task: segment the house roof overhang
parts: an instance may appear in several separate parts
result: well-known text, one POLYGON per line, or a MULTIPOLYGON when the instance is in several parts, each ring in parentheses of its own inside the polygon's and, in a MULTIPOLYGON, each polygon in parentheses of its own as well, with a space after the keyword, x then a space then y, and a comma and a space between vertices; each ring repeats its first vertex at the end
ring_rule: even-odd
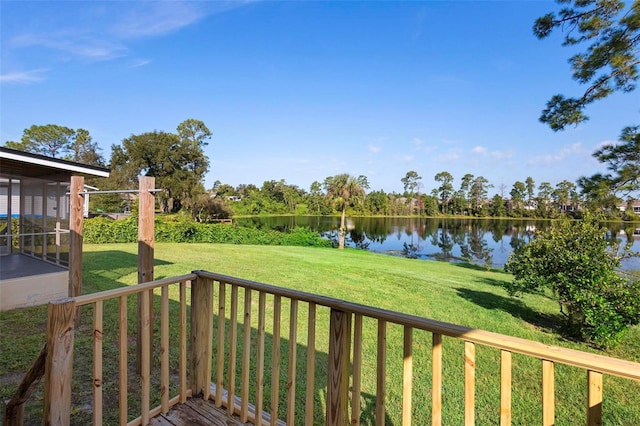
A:
POLYGON ((87 177, 109 177, 110 170, 105 168, 79 163, 11 149, 0 146, 0 176, 5 177, 29 177, 46 179, 59 181, 68 180, 73 175, 81 175, 87 177))

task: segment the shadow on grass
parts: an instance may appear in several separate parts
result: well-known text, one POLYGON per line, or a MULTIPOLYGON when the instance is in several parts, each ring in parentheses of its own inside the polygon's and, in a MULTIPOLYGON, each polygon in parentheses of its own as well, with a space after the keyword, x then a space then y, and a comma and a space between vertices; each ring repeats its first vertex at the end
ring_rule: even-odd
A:
MULTIPOLYGON (((0 313, 0 377, 0 399, 6 400, 12 397, 24 375, 35 359, 46 339, 47 304, 0 313)), ((137 275, 138 258, 135 254, 115 250, 99 252, 83 252, 83 295, 123 287, 127 285, 121 281, 122 277, 132 274, 137 275)), ((83 334, 92 329, 92 308, 87 307, 82 310, 82 323, 78 326, 76 344, 80 349, 75 351, 76 364, 82 365, 87 372, 79 371, 81 377, 83 373, 90 378, 91 370, 84 367, 92 365, 91 341, 83 341, 83 334)), ((42 380, 26 405, 25 424, 41 424, 43 388, 42 380)), ((107 328, 117 329, 117 308, 106 311, 105 322, 107 328)), ((135 325, 135 298, 130 297, 130 323, 135 325)), ((74 424, 90 424, 91 416, 85 416, 74 424)), ((166 265, 171 263, 155 258, 154 265, 166 265)), ((91 396, 80 399, 83 406, 91 406, 84 401, 91 400, 91 396)), ((74 405, 77 401, 79 392, 74 387, 74 405)), ((117 370, 109 373, 116 376, 117 370)), ((78 378, 74 382, 77 387, 78 378)), ((154 333, 159 337, 159 332, 154 333)), ((113 347, 117 347, 114 342, 113 347)))
MULTIPOLYGON (((476 264, 465 261, 463 262, 457 262, 451 263, 452 265, 463 268, 468 269, 485 272, 489 272, 486 266, 476 264)), ((495 268, 490 268, 490 271, 501 271, 501 269, 495 268)))
MULTIPOLYGON (((83 293, 90 293, 118 288, 126 285, 119 281, 122 277, 132 274, 137 274, 138 262, 138 255, 126 252, 114 250, 109 251, 91 252, 83 252, 83 279, 85 286, 83 293)), ((155 258, 154 263, 155 266, 172 264, 172 263, 155 258)), ((164 278, 155 275, 155 279, 164 278)))
POLYGON ((471 301, 477 305, 489 310, 497 310, 505 312, 530 324, 545 331, 555 333, 568 340, 575 341, 574 337, 570 335, 565 325, 565 318, 560 314, 554 314, 542 313, 529 307, 523 302, 517 298, 500 296, 489 292, 471 290, 466 288, 455 288, 461 298, 471 301))
MULTIPOLYGON (((362 392, 361 395, 361 409, 360 424, 363 426, 373 426, 377 424, 376 419, 376 408, 377 396, 375 395, 362 392)), ((385 420, 384 424, 387 426, 393 426, 393 423, 389 417, 388 413, 385 413, 385 420)))

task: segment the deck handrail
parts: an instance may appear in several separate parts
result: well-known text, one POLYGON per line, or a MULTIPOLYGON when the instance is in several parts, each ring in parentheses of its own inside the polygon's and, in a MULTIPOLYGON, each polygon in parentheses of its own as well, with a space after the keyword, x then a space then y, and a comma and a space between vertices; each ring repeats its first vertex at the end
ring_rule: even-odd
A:
POLYGON ((560 363, 585 369, 589 369, 629 379, 640 381, 640 363, 599 355, 537 342, 520 338, 429 319, 417 316, 369 306, 320 295, 289 289, 206 271, 194 271, 197 275, 226 283, 304 302, 309 302, 353 314, 357 314, 452 337, 460 338, 474 343, 481 344, 508 351, 560 363))
POLYGON ((375 357, 375 421, 380 425, 385 423, 387 344, 388 323, 403 326, 402 425, 410 425, 412 421, 414 329, 431 333, 431 417, 433 426, 442 423, 443 381, 443 336, 461 340, 464 344, 464 424, 473 425, 475 421, 475 394, 476 344, 500 349, 500 407, 499 416, 501 425, 511 424, 512 352, 539 359, 542 364, 541 388, 543 425, 555 424, 554 363, 577 367, 587 371, 587 425, 597 425, 602 423, 603 373, 640 382, 640 363, 569 349, 369 306, 311 293, 280 287, 207 271, 198 270, 188 274, 52 302, 49 306, 45 384, 45 417, 55 414, 57 423, 67 424, 70 415, 71 369, 75 308, 93 303, 94 370, 94 424, 101 424, 102 408, 102 320, 104 303, 111 299, 120 299, 119 365, 120 369, 120 424, 130 426, 148 423, 150 418, 193 395, 213 400, 218 407, 225 407, 230 415, 239 415, 242 421, 261 425, 282 423, 280 415, 290 424, 301 416, 296 411, 296 399, 301 409, 304 394, 304 423, 315 424, 314 411, 316 363, 316 310, 321 307, 329 309, 329 340, 325 370, 327 374, 324 401, 326 425, 360 424, 361 409, 360 398, 363 363, 363 318, 373 319, 377 327, 377 349, 366 355, 375 357), (144 327, 142 331, 141 416, 131 421, 127 420, 127 296, 140 294, 144 327), (161 406, 149 408, 151 349, 149 301, 154 289, 160 289, 161 406), (169 285, 180 285, 179 395, 172 397, 168 394, 169 369, 168 364, 169 285), (298 310, 302 303, 307 304, 307 331, 306 387, 296 392, 297 373, 298 310), (281 354, 280 326, 286 324, 281 317, 284 298, 289 300, 288 355, 281 354), (189 355, 187 355, 186 282, 191 282, 191 329, 189 355), (271 384, 265 377, 266 359, 271 359, 271 384), (191 365, 190 385, 186 383, 187 357, 191 365), (272 326, 272 342, 267 344, 266 331, 272 326), (239 289, 244 289, 244 307, 240 301, 239 289), (286 377, 286 387, 280 385, 281 374, 286 377), (59 392, 62 383, 65 392, 55 393, 52 382, 59 392), (278 407, 279 400, 286 400, 286 407, 278 407), (269 309, 271 318, 266 318, 267 296, 269 309))
MULTIPOLYGON (((84 305, 93 305, 93 424, 102 425, 103 363, 102 359, 104 303, 109 300, 119 300, 119 326, 117 343, 119 352, 119 376, 118 380, 119 398, 119 421, 121 425, 133 426, 147 423, 154 416, 168 411, 173 405, 185 401, 193 393, 187 382, 187 323, 186 283, 191 282, 193 288, 203 288, 207 285, 194 274, 177 276, 76 297, 60 299, 50 302, 48 306, 44 408, 43 418, 46 424, 69 424, 70 418, 72 364, 76 309, 84 305), (128 422, 128 368, 127 297, 136 294, 140 296, 139 304, 142 308, 141 351, 140 391, 141 399, 140 416, 128 422), (169 395, 169 297, 168 288, 172 285, 179 285, 180 293, 179 325, 180 331, 179 352, 178 395, 169 395), (151 385, 150 381, 152 344, 150 330, 154 323, 149 311, 150 300, 155 289, 160 289, 160 348, 161 404, 154 408, 149 407, 151 385)), ((192 332, 196 325, 192 320, 192 332)))
POLYGON ((123 287, 80 296, 73 298, 77 306, 81 306, 93 303, 97 301, 104 301, 118 297, 140 293, 146 290, 151 290, 183 281, 190 281, 196 279, 198 275, 194 273, 150 281, 146 283, 123 287))

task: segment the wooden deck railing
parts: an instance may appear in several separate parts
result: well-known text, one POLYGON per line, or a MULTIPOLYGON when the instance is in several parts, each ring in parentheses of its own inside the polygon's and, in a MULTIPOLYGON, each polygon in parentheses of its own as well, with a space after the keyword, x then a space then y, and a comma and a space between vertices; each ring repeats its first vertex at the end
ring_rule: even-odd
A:
MULTIPOLYGON (((191 274, 54 302, 49 305, 45 383, 45 423, 68 425, 71 408, 71 362, 74 334, 74 311, 77 306, 93 305, 93 423, 102 424, 103 304, 110 299, 119 299, 119 421, 121 425, 147 424, 150 418, 193 395, 201 395, 247 422, 255 424, 296 424, 359 425, 365 409, 377 425, 385 425, 390 394, 399 400, 402 425, 431 423, 436 426, 443 422, 443 406, 446 357, 455 356, 445 350, 451 340, 460 341, 463 349, 459 364, 463 370, 463 418, 466 425, 476 424, 476 347, 498 348, 499 354, 499 405, 492 416, 503 425, 512 424, 512 353, 540 360, 541 419, 543 425, 555 425, 556 365, 566 365, 586 370, 584 424, 602 425, 603 374, 640 382, 640 364, 469 328, 204 271, 191 274), (142 300, 142 370, 140 378, 140 412, 138 418, 128 421, 128 370, 127 297, 140 293, 142 300), (154 289, 160 290, 160 406, 150 408, 151 345, 150 329, 153 325, 146 307, 154 289), (169 321, 179 324, 179 362, 177 394, 169 395, 169 321), (430 390, 415 394, 414 362, 424 363, 424 335, 429 336, 430 390), (401 347, 401 389, 390 389, 387 366, 396 362, 388 357, 387 348, 401 347), (169 318, 169 289, 172 285, 179 288, 178 319, 169 318), (375 384, 371 397, 363 392, 363 380, 370 368, 374 370, 375 384), (363 327, 373 328, 377 337, 375 344, 363 339, 363 327), (412 402, 428 400, 427 414, 417 414, 412 402), (401 340, 387 342, 389 330, 401 329, 401 340), (187 326, 188 303, 186 289, 191 284, 190 331, 187 326), (365 408, 362 403, 367 397, 371 401, 365 408), (187 385, 187 364, 191 381, 187 385), (325 322, 330 327, 317 327, 325 322)), ((582 398, 579 391, 572 401, 582 398)))
MULTIPOLYGON (((416 330, 431 333, 431 424, 442 424, 443 388, 443 336, 464 341, 464 421, 467 426, 475 424, 476 344, 500 349, 500 406, 496 416, 502 425, 510 425, 512 421, 512 354, 520 354, 539 359, 541 363, 542 425, 555 425, 554 367, 557 363, 587 370, 584 424, 602 425, 603 373, 640 382, 640 364, 455 325, 391 311, 198 270, 197 275, 212 280, 218 285, 217 363, 214 378, 218 394, 211 396, 219 406, 227 405, 230 413, 238 413, 242 420, 255 422, 256 418, 277 420, 282 414, 288 423, 318 424, 318 419, 314 417, 315 367, 327 370, 325 420, 328 425, 359 425, 361 420, 361 387, 363 371, 363 318, 377 322, 375 409, 375 424, 384 426, 386 417, 387 370, 387 331, 391 323, 403 328, 403 355, 401 418, 403 425, 411 425, 413 417, 412 402, 416 397, 423 399, 429 395, 413 395, 413 337, 416 330), (256 372, 250 372, 250 351, 243 351, 241 378, 242 407, 235 407, 220 393, 222 389, 234 389, 236 357, 237 297, 240 288, 244 290, 244 349, 250 346, 251 302, 254 293, 258 293, 256 360, 256 372), (296 400, 296 351, 298 312, 301 304, 307 305, 306 368, 304 404, 296 400), (263 416, 263 387, 270 385, 263 382, 265 351, 264 335, 266 294, 273 297, 273 341, 270 355, 272 362, 270 410, 263 416), (317 310, 320 306, 329 309, 329 341, 327 365, 316 365, 316 335, 322 331, 316 329, 317 310), (281 304, 283 299, 289 299, 290 314, 288 359, 282 359, 279 353, 281 304), (227 286, 232 289, 231 305, 229 346, 224 354, 227 286), (276 398, 281 392, 278 387, 281 363, 285 364, 287 371, 285 397, 276 398), (255 396, 249 393, 250 375, 255 382, 255 396), (248 404, 255 404, 255 418, 247 411, 248 404), (285 399, 285 411, 279 411, 278 401, 285 399)), ((415 424, 423 424, 423 418, 415 424)))

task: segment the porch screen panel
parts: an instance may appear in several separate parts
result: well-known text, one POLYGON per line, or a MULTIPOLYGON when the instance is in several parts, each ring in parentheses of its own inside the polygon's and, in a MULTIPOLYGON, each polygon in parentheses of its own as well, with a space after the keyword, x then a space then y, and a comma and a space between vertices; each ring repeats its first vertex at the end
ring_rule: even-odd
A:
POLYGON ((34 242, 33 234, 35 231, 33 201, 34 203, 33 186, 24 181, 23 180, 21 191, 23 195, 22 200, 22 217, 21 215, 22 225, 20 228, 20 247, 21 251, 27 254, 33 254, 34 250, 34 242))
POLYGON ((59 224, 58 216, 59 202, 59 183, 48 183, 46 186, 45 218, 46 246, 46 259, 53 262, 59 263, 60 253, 59 224))
MULTIPOLYGON (((21 194, 20 190, 21 188, 21 181, 17 179, 11 179, 11 185, 10 198, 11 226, 12 234, 19 234, 20 230, 20 220, 21 206, 20 202, 21 194)), ((10 238, 11 250, 9 251, 19 250, 20 244, 20 238, 18 236, 10 238)))
POLYGON ((34 234, 33 255, 39 257, 44 258, 45 233, 44 216, 44 204, 45 200, 44 193, 44 183, 41 181, 34 181, 32 184, 33 208, 33 224, 34 234))
POLYGON ((0 255, 5 254, 10 252, 10 237, 7 236, 11 233, 10 192, 10 186, 11 184, 9 179, 0 178, 0 255))
POLYGON ((19 235, 20 207, 20 180, 11 178, 0 178, 0 254, 9 254, 19 247, 20 240, 19 235))
POLYGON ((69 251, 70 241, 69 228, 70 206, 70 197, 68 194, 70 190, 70 186, 69 183, 61 183, 57 185, 58 197, 58 217, 59 229, 58 233, 59 241, 59 245, 58 249, 59 253, 58 262, 63 265, 68 266, 69 264, 69 251))

